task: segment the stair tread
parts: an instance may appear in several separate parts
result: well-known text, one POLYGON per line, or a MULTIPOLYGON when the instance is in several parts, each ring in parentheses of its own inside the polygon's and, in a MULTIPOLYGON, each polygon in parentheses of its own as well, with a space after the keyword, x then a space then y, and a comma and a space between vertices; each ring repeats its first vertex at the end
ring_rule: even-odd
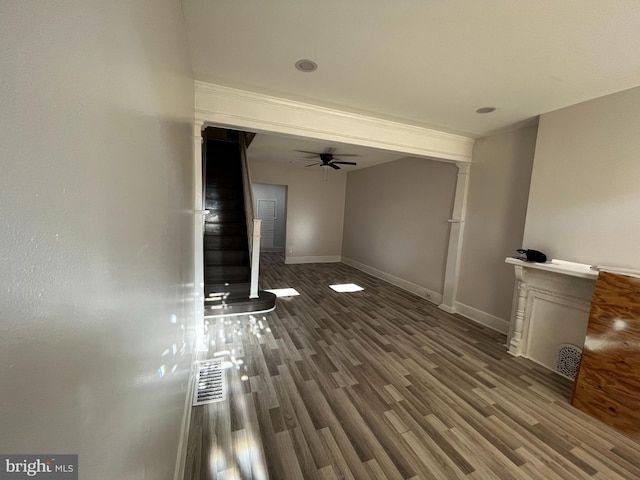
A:
POLYGON ((249 266, 247 265, 219 265, 217 269, 218 271, 223 270, 227 271, 225 272, 214 272, 217 273, 225 273, 240 272, 245 270, 249 270, 249 266))
POLYGON ((232 248, 231 245, 235 245, 234 249, 241 249, 248 248, 247 237, 233 237, 221 234, 210 233, 207 234, 208 240, 208 245, 205 246, 205 249, 221 250, 232 248), (210 245, 217 239, 222 240, 223 244, 217 247, 210 245))
POLYGON ((228 284, 205 284, 204 290, 205 292, 205 298, 210 298, 211 295, 222 294, 228 295, 230 297, 239 297, 248 296, 250 289, 250 283, 232 283, 228 284))
POLYGON ((207 220, 205 217, 205 224, 209 224, 234 226, 246 226, 246 222, 240 220, 236 221, 230 220, 207 220))
POLYGON ((247 288, 245 295, 241 297, 226 297, 217 301, 205 302, 205 317, 225 315, 234 315, 244 313, 258 312, 271 310, 275 308, 276 300, 276 295, 270 292, 260 291, 258 293, 259 297, 254 299, 249 299, 249 289, 247 288))
POLYGON ((235 214, 244 214, 244 206, 240 207, 239 205, 216 205, 206 209, 212 212, 220 213, 235 214))
POLYGON ((232 248, 216 249, 209 249, 205 248, 205 251, 222 252, 232 254, 247 254, 248 256, 248 251, 245 249, 232 248))
POLYGON ((210 235, 204 237, 204 250, 212 250, 216 251, 232 249, 248 249, 248 242, 246 237, 238 236, 210 235))
POLYGON ((211 235, 210 233, 206 233, 203 235, 206 240, 207 237, 211 237, 213 236, 218 239, 223 238, 227 238, 231 240, 239 239, 243 240, 247 239, 246 235, 226 234, 221 234, 211 235))
POLYGON ((247 250, 230 250, 228 249, 220 250, 204 249, 204 262, 207 267, 231 267, 235 266, 242 267, 249 267, 249 255, 247 250))
POLYGON ((250 275, 250 268, 247 266, 235 266, 220 265, 216 266, 207 266, 204 273, 205 283, 240 283, 249 281, 250 275))

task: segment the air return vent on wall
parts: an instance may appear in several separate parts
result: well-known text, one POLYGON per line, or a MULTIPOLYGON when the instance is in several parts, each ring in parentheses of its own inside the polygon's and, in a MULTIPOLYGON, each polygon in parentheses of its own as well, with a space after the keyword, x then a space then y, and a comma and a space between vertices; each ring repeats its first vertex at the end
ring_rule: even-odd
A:
POLYGON ((582 351, 579 347, 569 344, 561 344, 558 350, 557 357, 557 364, 556 368, 557 372, 566 377, 573 379, 575 379, 577 375, 580 363, 582 351))
POLYGON ((196 362, 197 373, 196 378, 196 387, 194 390, 193 406, 201 405, 216 402, 222 401, 226 399, 226 382, 222 367, 222 357, 213 359, 196 362))

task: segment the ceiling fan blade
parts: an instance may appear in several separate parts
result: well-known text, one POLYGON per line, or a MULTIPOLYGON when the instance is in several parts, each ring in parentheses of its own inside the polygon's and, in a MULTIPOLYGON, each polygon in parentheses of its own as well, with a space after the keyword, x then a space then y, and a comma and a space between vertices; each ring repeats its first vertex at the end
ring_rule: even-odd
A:
POLYGON ((313 166, 320 165, 320 162, 315 162, 317 163, 313 163, 305 166, 308 167, 313 166))
POLYGON ((321 155, 321 153, 315 152, 306 151, 300 150, 293 150, 296 152, 305 153, 313 155, 321 155))
POLYGON ((358 154, 336 154, 336 157, 353 156, 361 156, 358 154))
POLYGON ((338 164, 353 165, 357 165, 357 163, 353 162, 337 161, 333 161, 330 163, 334 164, 338 164))
POLYGON ((342 168, 336 165, 333 162, 331 163, 326 164, 328 165, 334 169, 338 170, 342 168))

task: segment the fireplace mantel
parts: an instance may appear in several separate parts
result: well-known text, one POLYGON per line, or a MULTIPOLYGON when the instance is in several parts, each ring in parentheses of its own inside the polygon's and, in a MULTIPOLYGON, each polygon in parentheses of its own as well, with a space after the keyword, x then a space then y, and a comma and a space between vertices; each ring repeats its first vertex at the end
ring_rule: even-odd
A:
POLYGON ((524 268, 535 269, 565 275, 582 278, 589 278, 595 280, 598 276, 598 271, 593 269, 590 265, 554 259, 549 262, 541 263, 525 261, 518 258, 511 257, 507 257, 505 261, 507 263, 524 268))
POLYGON ((544 263, 535 263, 509 257, 504 261, 514 266, 516 282, 508 341, 508 352, 516 356, 524 356, 552 370, 557 371, 557 352, 562 345, 572 345, 582 349, 587 327, 591 298, 598 274, 590 265, 554 259, 544 263))

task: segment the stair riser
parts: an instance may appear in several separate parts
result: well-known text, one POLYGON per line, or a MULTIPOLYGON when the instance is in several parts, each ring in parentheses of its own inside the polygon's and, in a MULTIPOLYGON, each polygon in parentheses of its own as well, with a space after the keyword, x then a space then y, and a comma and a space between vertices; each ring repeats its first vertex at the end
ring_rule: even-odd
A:
POLYGON ((230 201, 243 202, 244 198, 242 190, 237 189, 223 188, 219 188, 212 191, 208 191, 206 194, 206 201, 215 201, 219 200, 224 201, 230 201))
POLYGON ((226 251, 204 251, 204 261, 207 266, 223 265, 228 266, 237 266, 248 267, 248 252, 244 251, 226 251))
POLYGON ((205 209, 212 211, 240 211, 244 213, 244 199, 216 199, 216 200, 207 198, 205 202, 205 209))
POLYGON ((223 181, 229 181, 233 183, 237 183, 238 179, 242 180, 240 165, 236 166, 233 165, 229 166, 214 166, 212 169, 211 165, 208 165, 206 175, 207 181, 214 181, 218 180, 223 181))
POLYGON ((237 267, 229 267, 225 268, 219 267, 213 267, 206 270, 204 277, 205 283, 239 283, 248 282, 250 279, 249 268, 237 267))
POLYGON ((242 194, 243 188, 242 183, 238 183, 230 182, 222 179, 218 179, 213 181, 207 181, 207 189, 211 190, 212 192, 217 190, 242 194))
POLYGON ((237 223, 229 224, 205 223, 204 227, 204 231, 205 235, 213 235, 236 236, 246 236, 246 225, 237 223))
POLYGON ((219 284, 206 283, 204 288, 205 294, 205 298, 211 298, 211 293, 218 297, 222 296, 225 298, 244 298, 249 296, 250 288, 250 283, 219 284))
POLYGON ((224 237, 213 235, 205 235, 204 240, 204 250, 241 250, 248 249, 247 238, 242 236, 230 236, 224 237))
POLYGON ((236 224, 241 224, 246 223, 246 219, 244 211, 230 211, 226 210, 224 211, 212 211, 208 214, 204 216, 205 222, 211 224, 219 223, 236 224))

